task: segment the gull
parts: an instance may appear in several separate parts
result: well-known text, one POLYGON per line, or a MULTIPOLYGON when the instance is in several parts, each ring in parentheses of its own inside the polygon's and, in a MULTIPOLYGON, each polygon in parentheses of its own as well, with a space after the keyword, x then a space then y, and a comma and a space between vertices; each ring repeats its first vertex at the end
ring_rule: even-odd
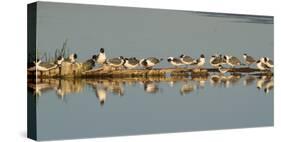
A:
POLYGON ((246 65, 247 63, 248 67, 251 67, 249 66, 257 61, 253 58, 253 57, 248 55, 245 53, 244 52, 243 57, 244 58, 246 65))
POLYGON ((55 64, 57 64, 60 68, 62 64, 62 63, 64 60, 65 59, 61 56, 59 56, 55 62, 55 64))
POLYGON ((130 69, 131 69, 135 68, 139 66, 139 60, 138 60, 134 57, 130 58, 125 58, 124 61, 124 67, 130 69))
POLYGON ((267 57, 263 57, 263 60, 266 65, 270 68, 273 68, 274 67, 273 62, 272 60, 267 57))
POLYGON ((261 59, 257 61, 256 64, 257 68, 262 71, 270 69, 269 68, 261 59))
POLYGON ((57 65, 52 63, 44 62, 43 63, 40 59, 36 59, 36 61, 32 62, 36 65, 30 68, 28 68, 28 71, 40 71, 41 73, 45 71, 48 71, 57 67, 57 65))
POLYGON ((211 65, 212 66, 216 68, 220 66, 219 65, 223 64, 223 58, 222 60, 221 55, 219 56, 213 56, 215 55, 211 56, 211 58, 209 62, 211 65))
POLYGON ((121 57, 108 59, 107 58, 106 62, 108 65, 116 69, 117 68, 123 66, 124 62, 124 57, 123 56, 119 56, 121 57))
POLYGON ((148 57, 150 58, 142 59, 140 61, 140 65, 141 65, 147 69, 152 69, 155 65, 160 63, 160 61, 164 60, 162 59, 158 59, 154 57, 148 57))
POLYGON ((181 60, 183 64, 188 65, 192 65, 190 64, 194 63, 194 59, 191 57, 183 54, 180 56, 180 60, 181 60))
POLYGON ((229 56, 225 55, 224 58, 225 59, 227 64, 231 66, 233 69, 236 65, 237 66, 241 65, 241 61, 236 57, 232 56, 229 56))
POLYGON ((224 74, 230 70, 226 68, 224 68, 221 64, 220 66, 219 64, 218 69, 221 74, 224 74))
POLYGON ((174 66, 177 67, 185 64, 178 58, 170 57, 166 60, 174 66))
POLYGON ((200 68, 205 64, 205 58, 204 54, 201 54, 199 59, 195 60, 193 64, 192 62, 192 65, 196 65, 199 69, 200 68))
POLYGON ((75 53, 71 53, 73 54, 70 54, 68 58, 65 60, 68 61, 73 64, 75 64, 77 58, 77 54, 75 53))
POLYGON ((97 55, 96 60, 97 63, 102 65, 103 64, 105 63, 107 58, 106 57, 105 51, 104 48, 100 48, 100 53, 97 55))

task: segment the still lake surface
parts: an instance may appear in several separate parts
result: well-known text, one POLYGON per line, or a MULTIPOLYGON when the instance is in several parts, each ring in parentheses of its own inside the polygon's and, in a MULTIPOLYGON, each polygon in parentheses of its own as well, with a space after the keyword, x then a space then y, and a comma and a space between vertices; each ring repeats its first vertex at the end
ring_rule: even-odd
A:
MULTIPOLYGON (((37 90, 34 89, 31 95, 36 98, 37 114, 37 129, 40 139, 62 139, 85 137, 117 136, 122 135, 141 134, 189 131, 220 129, 252 127, 273 125, 273 78, 264 76, 246 75, 221 75, 214 73, 206 78, 176 77, 158 78, 145 78, 109 79, 75 79, 69 80, 47 79, 37 80, 37 90)), ((34 84, 30 83, 29 87, 34 88, 34 84)))

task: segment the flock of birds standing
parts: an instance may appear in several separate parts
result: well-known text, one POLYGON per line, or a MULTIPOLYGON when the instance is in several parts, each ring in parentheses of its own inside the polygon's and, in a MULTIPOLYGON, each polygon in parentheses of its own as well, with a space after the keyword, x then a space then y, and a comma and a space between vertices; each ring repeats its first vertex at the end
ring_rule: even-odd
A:
MULTIPOLYGON (((107 58, 104 48, 101 48, 97 55, 93 55, 91 60, 86 61, 91 63, 93 68, 97 64, 103 65, 107 65, 115 69, 119 69, 123 68, 128 69, 133 69, 138 67, 142 67, 146 69, 152 69, 156 65, 160 63, 163 59, 159 59, 155 57, 150 57, 138 60, 136 57, 124 58, 123 56, 112 58, 107 58)), ((251 56, 243 53, 244 64, 236 57, 227 55, 217 54, 210 57, 209 62, 211 66, 218 69, 222 73, 226 73, 231 69, 223 67, 223 65, 227 65, 233 68, 242 65, 247 65, 249 68, 254 63, 258 69, 262 71, 267 71, 274 67, 272 60, 267 57, 262 57, 257 60, 251 56)), ((195 59, 189 56, 183 54, 178 57, 168 57, 167 61, 172 65, 177 68, 181 66, 189 67, 189 65, 200 69, 202 67, 205 65, 206 61, 204 54, 201 54, 199 58, 195 59)), ((77 59, 77 54, 73 52, 66 60, 60 55, 55 62, 56 66, 60 67, 62 66, 62 62, 67 61, 71 63, 75 63, 77 59)), ((37 69, 43 68, 40 66, 41 60, 37 59, 35 63, 37 69)))

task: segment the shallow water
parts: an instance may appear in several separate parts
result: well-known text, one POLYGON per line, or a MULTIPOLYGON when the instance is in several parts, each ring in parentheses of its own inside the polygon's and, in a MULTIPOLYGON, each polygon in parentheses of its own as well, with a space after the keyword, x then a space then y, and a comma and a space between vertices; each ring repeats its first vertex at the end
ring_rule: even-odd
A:
MULTIPOLYGON (((61 139, 85 137, 93 137, 156 133, 220 129, 252 127, 273 125, 273 78, 264 76, 244 75, 219 75, 215 73, 206 78, 176 77, 130 78, 116 79, 74 79, 64 80, 54 79, 47 79, 37 80, 37 90, 33 90, 33 98, 36 99, 37 113, 37 127, 39 139, 61 139)), ((29 89, 34 88, 32 81, 29 84, 29 89)))

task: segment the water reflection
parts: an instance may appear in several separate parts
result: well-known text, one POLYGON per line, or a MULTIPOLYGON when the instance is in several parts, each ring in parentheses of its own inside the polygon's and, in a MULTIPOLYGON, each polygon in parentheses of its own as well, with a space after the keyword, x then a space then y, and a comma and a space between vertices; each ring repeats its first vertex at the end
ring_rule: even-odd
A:
POLYGON ((195 85, 191 83, 187 83, 187 84, 182 85, 180 90, 180 94, 183 96, 187 94, 189 94, 195 90, 196 88, 196 86, 195 85))
POLYGON ((243 85, 245 86, 249 86, 253 84, 256 80, 256 77, 249 75, 248 75, 244 77, 243 85))
POLYGON ((265 76, 262 76, 258 77, 256 84, 257 88, 257 89, 262 90, 266 93, 267 93, 273 89, 273 84, 274 86, 273 82, 274 84, 272 77, 265 76))
POLYGON ((243 75, 240 74, 236 75, 221 75, 215 74, 207 77, 195 77, 191 78, 187 77, 160 77, 138 78, 126 78, 92 79, 51 79, 29 80, 28 87, 33 89, 33 95, 40 96, 48 91, 55 91, 56 95, 61 99, 64 100, 64 96, 65 97, 70 94, 81 94, 87 87, 92 89, 91 92, 94 92, 101 106, 104 105, 109 94, 121 96, 125 96, 125 90, 131 87, 135 87, 142 88, 144 92, 143 94, 160 94, 164 91, 168 90, 169 88, 178 89, 179 91, 172 94, 178 93, 183 96, 191 93, 197 90, 202 89, 211 89, 205 86, 209 86, 213 89, 228 88, 239 85, 247 87, 250 89, 256 88, 261 91, 267 94, 273 89, 274 83, 273 77, 269 76, 243 75))
POLYGON ((144 81, 143 83, 145 92, 151 94, 156 94, 159 90, 159 88, 156 82, 150 81, 144 81))

